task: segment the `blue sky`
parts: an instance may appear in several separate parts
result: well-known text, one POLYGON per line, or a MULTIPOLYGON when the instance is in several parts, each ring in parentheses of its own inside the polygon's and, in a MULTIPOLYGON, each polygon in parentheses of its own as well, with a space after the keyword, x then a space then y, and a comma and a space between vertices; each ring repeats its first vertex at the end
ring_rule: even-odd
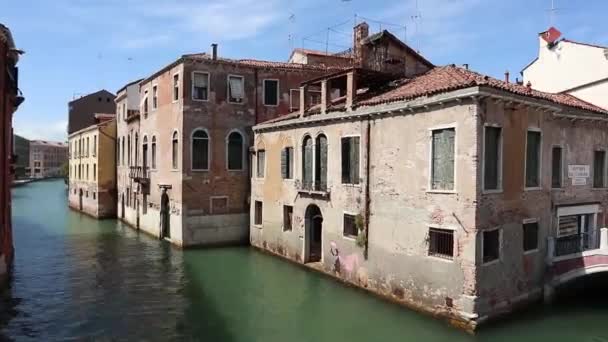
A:
MULTIPOLYGON (((371 30, 389 29, 401 38, 407 34, 407 42, 436 64, 468 63, 473 70, 501 78, 507 69, 514 77, 538 52, 537 33, 549 27, 551 0, 417 0, 389 0, 83 0, 4 0, 0 12, 0 21, 11 28, 18 47, 26 51, 20 62, 20 86, 27 98, 14 117, 15 132, 32 139, 38 138, 60 140, 66 139, 67 104, 75 95, 88 93, 104 88, 114 92, 127 82, 150 74, 185 53, 210 51, 210 43, 219 42, 219 54, 224 57, 287 60, 291 47, 324 49, 329 26, 329 50, 338 51, 350 46, 350 36, 355 16, 404 25, 408 28, 370 22, 371 30)), ((608 46, 608 0, 554 0, 557 8, 553 21, 566 38, 608 46)))

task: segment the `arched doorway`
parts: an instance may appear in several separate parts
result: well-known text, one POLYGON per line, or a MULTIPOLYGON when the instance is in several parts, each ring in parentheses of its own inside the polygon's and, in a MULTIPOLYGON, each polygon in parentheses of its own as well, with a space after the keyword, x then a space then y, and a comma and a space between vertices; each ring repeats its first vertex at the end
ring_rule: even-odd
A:
POLYGON ((161 229, 161 238, 170 238, 170 219, 169 202, 169 198, 165 188, 163 190, 161 197, 160 219, 161 229))
POLYGON ((82 211, 83 209, 83 191, 81 188, 79 191, 79 210, 82 211))
POLYGON ((318 206, 312 204, 307 207, 305 214, 305 240, 306 254, 305 262, 319 262, 322 258, 322 225, 323 219, 322 214, 318 206))

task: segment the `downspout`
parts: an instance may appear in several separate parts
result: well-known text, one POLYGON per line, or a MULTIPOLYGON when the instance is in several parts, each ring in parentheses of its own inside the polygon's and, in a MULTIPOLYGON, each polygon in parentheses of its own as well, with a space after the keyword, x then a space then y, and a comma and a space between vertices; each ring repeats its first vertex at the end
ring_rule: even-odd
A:
POLYGON ((365 195, 365 217, 364 222, 365 228, 365 234, 364 257, 366 261, 368 259, 369 243, 369 231, 370 209, 371 202, 370 191, 370 171, 371 165, 370 161, 371 131, 371 125, 370 118, 368 115, 367 120, 366 143, 366 160, 365 195))

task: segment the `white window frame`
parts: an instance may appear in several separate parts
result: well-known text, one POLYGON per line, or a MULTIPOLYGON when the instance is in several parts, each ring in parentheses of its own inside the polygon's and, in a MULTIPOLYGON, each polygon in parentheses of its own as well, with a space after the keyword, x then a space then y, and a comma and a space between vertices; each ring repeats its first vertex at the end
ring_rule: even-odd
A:
POLYGON ((210 93, 210 73, 206 71, 192 71, 191 76, 191 99, 192 101, 201 102, 207 102, 209 101, 210 93), (195 74, 207 75, 207 99, 196 99, 194 95, 195 95, 195 91, 194 90, 195 86, 194 77, 195 79, 195 74))
POLYGON ((151 134, 150 145, 150 170, 155 171, 157 170, 157 161, 159 149, 159 145, 155 134, 151 134), (155 155, 156 159, 154 164, 153 162, 152 153, 152 147, 153 143, 156 147, 155 155))
POLYGON ((524 255, 533 254, 539 251, 541 239, 540 238, 540 222, 539 218, 527 218, 522 220, 522 247, 523 253, 524 255), (527 251, 523 250, 523 244, 525 233, 523 230, 525 224, 530 224, 532 223, 536 223, 537 225, 537 246, 535 249, 529 250, 527 251))
POLYGON ((246 169, 245 165, 246 161, 245 153, 247 144, 245 136, 239 129, 231 129, 227 134, 225 138, 225 166, 227 171, 241 172, 246 169), (243 145, 241 151, 241 169, 229 169, 229 138, 232 133, 237 133, 241 135, 243 145))
POLYGON ((158 108, 158 84, 152 84, 152 96, 151 111, 156 111, 158 108), (156 97, 156 102, 155 100, 156 97))
POLYGON ((211 160, 211 136, 206 128, 202 127, 197 127, 191 131, 190 138, 190 168, 192 172, 205 172, 210 170, 211 160), (194 134, 199 131, 204 131, 207 135, 208 144, 207 148, 208 160, 207 168, 199 169, 195 169, 193 166, 193 138, 194 134))
POLYGON ((502 126, 498 124, 486 123, 483 128, 483 134, 482 157, 482 191, 484 194, 501 193, 503 192, 503 151, 503 141, 504 131, 502 126), (498 154, 497 158, 498 162, 497 169, 497 189, 486 189, 485 180, 485 172, 486 162, 485 158, 486 144, 486 130, 488 127, 495 128, 500 128, 499 144, 498 149, 498 154))
POLYGON ((258 180, 263 180, 266 178, 267 172, 267 159, 268 155, 266 153, 266 149, 263 145, 261 148, 257 148, 256 150, 255 167, 255 178, 258 180), (259 177, 258 174, 258 166, 259 160, 258 153, 260 150, 265 152, 264 163, 263 168, 264 166, 264 173, 263 177, 259 177))
POLYGON ((543 161, 542 163, 543 151, 543 138, 542 129, 535 127, 528 127, 526 131, 526 135, 524 151, 524 175, 523 179, 524 183, 524 191, 535 191, 542 190, 542 169, 543 161), (539 157, 538 178, 538 182, 539 186, 535 187, 527 187, 526 185, 527 179, 526 174, 527 176, 527 148, 528 142, 527 138, 528 132, 537 132, 540 134, 539 153, 539 157))
MULTIPOLYGON (((355 236, 348 236, 344 235, 344 217, 345 215, 349 215, 355 217, 355 221, 357 216, 358 215, 360 214, 354 212, 348 211, 344 211, 343 210, 341 219, 342 218, 341 232, 340 236, 341 235, 343 239, 351 241, 356 241, 357 237, 355 236)), ((356 222, 355 225, 355 229, 357 229, 356 226, 356 222)))
POLYGON ((245 87, 245 77, 241 75, 232 74, 228 74, 227 76, 227 80, 226 99, 229 104, 233 104, 242 105, 245 103, 246 96, 245 87), (230 79, 232 78, 240 78, 242 82, 242 101, 240 102, 234 102, 230 100, 230 79))
MULTIPOLYGON (((175 129, 172 133, 170 142, 171 142, 170 146, 171 150, 171 170, 172 172, 176 172, 180 170, 180 160, 183 158, 180 158, 180 150, 183 148, 179 146, 180 140, 180 135, 179 130, 175 129), (173 159, 172 161, 173 155, 173 137, 177 132, 177 140, 178 144, 177 155, 177 168, 173 168, 173 159)), ((182 143, 183 145, 183 140, 182 143)))
POLYGON ((551 147, 551 176, 552 177, 553 177, 553 149, 557 147, 558 147, 562 150, 561 151, 560 176, 559 174, 561 186, 560 188, 554 188, 552 183, 552 179, 553 178, 551 178, 551 189, 554 191, 563 191, 566 186, 566 182, 567 178, 565 177, 565 173, 564 171, 565 167, 564 161, 565 163, 565 152, 566 150, 562 144, 553 144, 551 147))
POLYGON ((427 188, 426 193, 450 194, 456 194, 458 189, 458 157, 458 124, 455 122, 446 124, 434 126, 427 129, 428 149, 428 173, 427 188), (432 189, 432 172, 433 140, 433 131, 444 130, 446 129, 454 129, 454 173, 453 177, 454 181, 454 186, 452 190, 432 189))
MULTIPOLYGON (((361 181, 363 173, 363 168, 362 149, 362 139, 361 134, 356 134, 347 134, 340 136, 340 185, 348 187, 361 187, 363 182, 361 181), (359 139, 359 184, 351 183, 342 183, 342 171, 341 167, 342 163, 342 138, 352 138, 357 136, 359 139)), ((313 162, 317 161, 314 152, 316 149, 314 147, 316 143, 316 136, 313 140, 313 162)), ((314 164, 313 167, 313 182, 314 180, 314 176, 316 176, 314 170, 314 164)), ((328 151, 329 149, 329 138, 328 140, 328 151)), ((327 134, 324 135, 327 137, 327 134)), ((328 172, 329 175, 329 169, 328 172)))
POLYGON ((172 95, 171 93, 172 99, 172 103, 176 103, 179 102, 180 97, 181 85, 180 83, 182 78, 181 79, 180 72, 176 72, 172 74, 171 84, 172 90, 172 95), (177 95, 175 92, 175 76, 177 76, 177 95))
POLYGON ((273 107, 278 107, 280 103, 280 80, 278 79, 274 79, 268 78, 270 79, 263 79, 262 82, 263 87, 262 88, 262 94, 263 102, 264 106, 273 107), (265 95, 266 93, 266 82, 269 81, 276 82, 277 86, 276 90, 277 102, 276 104, 267 104, 265 95))
POLYGON ((590 180, 591 184, 590 185, 592 190, 606 190, 608 187, 608 164, 607 166, 608 158, 608 152, 606 149, 602 148, 594 148, 593 151, 592 159, 592 163, 591 167, 592 167, 590 180), (595 152, 604 152, 604 157, 603 182, 603 186, 601 187, 595 187, 594 180, 595 182, 595 152))
POLYGON ((481 248, 480 252, 481 264, 483 266, 487 266, 497 264, 501 262, 503 257, 503 231, 502 227, 496 227, 494 228, 480 231, 481 239, 481 248), (499 243, 498 258, 492 261, 484 262, 484 246, 485 242, 484 233, 489 232, 496 231, 494 230, 499 230, 498 243, 499 243))
POLYGON ((210 196, 209 199, 209 211, 213 216, 213 200, 216 199, 226 199, 226 204, 227 210, 229 207, 229 196, 223 195, 219 195, 217 196, 210 196))
POLYGON ((298 93, 297 99, 298 105, 297 109, 299 110, 300 106, 300 97, 299 95, 300 89, 290 89, 290 94, 289 92, 290 100, 290 107, 289 111, 292 112, 293 112, 295 108, 293 105, 293 92, 295 91, 299 92, 298 93))
POLYGON ((453 263, 457 258, 459 256, 458 251, 458 230, 455 226, 436 224, 427 224, 427 235, 429 240, 426 253, 427 257, 432 259, 449 263, 453 263), (447 259, 435 256, 430 254, 430 229, 436 229, 449 230, 453 231, 453 254, 452 259, 447 259))

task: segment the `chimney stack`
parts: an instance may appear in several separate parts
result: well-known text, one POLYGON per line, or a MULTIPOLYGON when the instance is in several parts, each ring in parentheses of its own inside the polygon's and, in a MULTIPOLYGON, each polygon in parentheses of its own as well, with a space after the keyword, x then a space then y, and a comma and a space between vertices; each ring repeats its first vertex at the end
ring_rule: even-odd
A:
POLYGON ((212 49, 212 58, 213 60, 217 60, 217 49, 218 45, 217 43, 213 43, 212 45, 211 43, 212 49))
POLYGON ((509 79, 510 74, 508 70, 507 70, 504 75, 505 75, 505 82, 509 83, 510 82, 509 79))
POLYGON ((369 26, 366 22, 362 22, 354 27, 353 44, 353 56, 355 60, 355 65, 361 67, 363 66, 363 62, 365 58, 363 54, 364 54, 362 46, 362 41, 369 36, 369 26))
POLYGON ((470 64, 466 63, 462 65, 464 66, 463 67, 467 70, 469 70, 469 65, 470 64))

